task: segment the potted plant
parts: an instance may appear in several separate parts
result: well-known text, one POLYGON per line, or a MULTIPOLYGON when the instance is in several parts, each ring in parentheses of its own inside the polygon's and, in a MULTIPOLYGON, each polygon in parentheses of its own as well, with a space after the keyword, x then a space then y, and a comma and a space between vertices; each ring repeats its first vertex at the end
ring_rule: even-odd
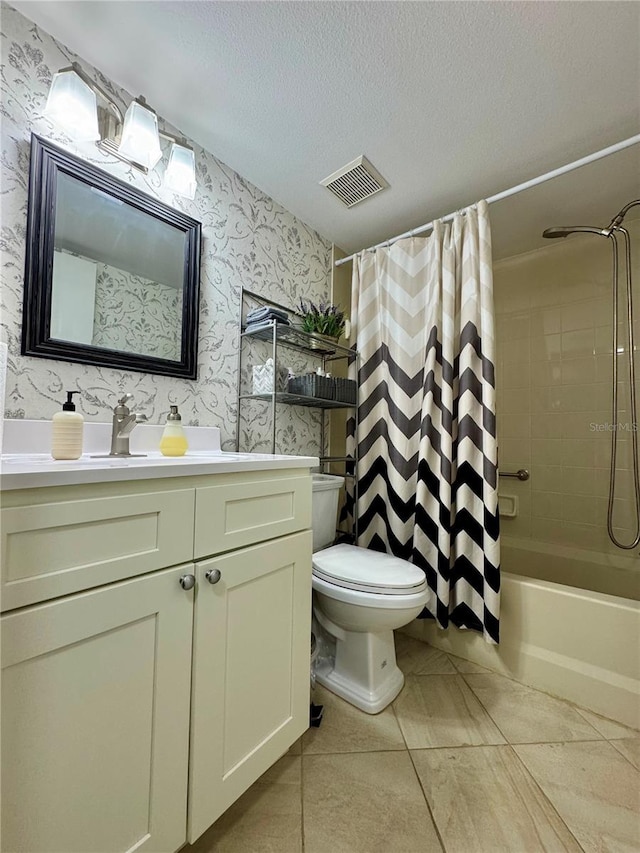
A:
POLYGON ((345 314, 338 306, 322 302, 317 305, 313 302, 301 299, 299 305, 302 321, 301 327, 303 331, 323 335, 337 341, 343 333, 345 328, 345 314))

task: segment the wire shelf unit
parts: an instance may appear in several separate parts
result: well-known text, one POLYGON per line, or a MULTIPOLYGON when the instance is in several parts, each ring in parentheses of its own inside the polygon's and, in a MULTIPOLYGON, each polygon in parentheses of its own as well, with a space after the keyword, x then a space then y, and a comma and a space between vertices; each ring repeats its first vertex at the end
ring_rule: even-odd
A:
MULTIPOLYGON (((271 453, 277 453, 277 417, 279 405, 291 405, 323 410, 342 409, 354 409, 357 435, 358 405, 335 400, 280 391, 264 393, 242 393, 243 344, 249 339, 258 340, 271 345, 271 356, 274 366, 274 380, 278 376, 279 352, 281 347, 293 349, 320 362, 324 372, 327 363, 340 359, 346 359, 359 365, 359 355, 357 351, 322 335, 303 331, 301 327, 302 316, 283 305, 242 287, 240 318, 238 327, 237 408, 236 433, 236 451, 240 451, 242 404, 246 400, 261 401, 271 405, 271 453), (256 329, 246 328, 245 319, 248 307, 268 306, 284 311, 289 315, 292 325, 278 323, 274 320, 256 329)), ((357 479, 355 475, 358 456, 326 456, 320 455, 320 470, 331 464, 344 464, 344 476, 353 480, 354 516, 354 527, 353 536, 357 539, 357 523, 355 519, 355 508, 357 504, 357 479)), ((320 420, 320 441, 321 453, 325 453, 326 421, 324 410, 320 420)))

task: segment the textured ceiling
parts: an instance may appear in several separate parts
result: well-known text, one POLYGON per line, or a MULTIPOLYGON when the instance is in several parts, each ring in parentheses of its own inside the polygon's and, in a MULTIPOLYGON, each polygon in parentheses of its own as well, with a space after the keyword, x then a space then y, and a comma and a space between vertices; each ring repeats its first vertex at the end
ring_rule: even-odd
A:
MULTIPOLYGON (((349 251, 357 250, 640 132, 640 2, 292 2, 137 2, 66 2, 38 1, 12 4, 131 93, 143 93, 159 113, 328 238, 349 251), (317 182, 359 155, 366 154, 392 187, 349 211, 317 182)), ((638 155, 615 155, 603 169, 591 167, 495 206, 493 213, 496 257, 512 254, 537 246, 540 223, 605 218, 639 189, 638 155)))

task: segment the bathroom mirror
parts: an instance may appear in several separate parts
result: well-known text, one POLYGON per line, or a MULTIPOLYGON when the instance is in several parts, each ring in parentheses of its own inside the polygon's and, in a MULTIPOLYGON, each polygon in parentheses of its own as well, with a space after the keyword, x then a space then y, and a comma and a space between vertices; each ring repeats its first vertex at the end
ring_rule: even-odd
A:
POLYGON ((187 378, 196 378, 201 223, 32 134, 27 233, 22 354, 187 378))

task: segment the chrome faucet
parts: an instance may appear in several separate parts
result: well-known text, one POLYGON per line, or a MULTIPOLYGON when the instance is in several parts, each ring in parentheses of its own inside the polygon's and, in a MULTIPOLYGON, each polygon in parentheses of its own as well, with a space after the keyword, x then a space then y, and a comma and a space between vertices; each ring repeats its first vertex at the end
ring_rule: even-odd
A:
POLYGON ((140 456, 146 456, 146 454, 132 454, 129 449, 129 445, 130 435, 136 425, 147 420, 146 416, 142 414, 131 412, 126 402, 134 396, 129 393, 125 393, 118 401, 117 405, 113 411, 111 446, 109 456, 123 457, 140 456))

